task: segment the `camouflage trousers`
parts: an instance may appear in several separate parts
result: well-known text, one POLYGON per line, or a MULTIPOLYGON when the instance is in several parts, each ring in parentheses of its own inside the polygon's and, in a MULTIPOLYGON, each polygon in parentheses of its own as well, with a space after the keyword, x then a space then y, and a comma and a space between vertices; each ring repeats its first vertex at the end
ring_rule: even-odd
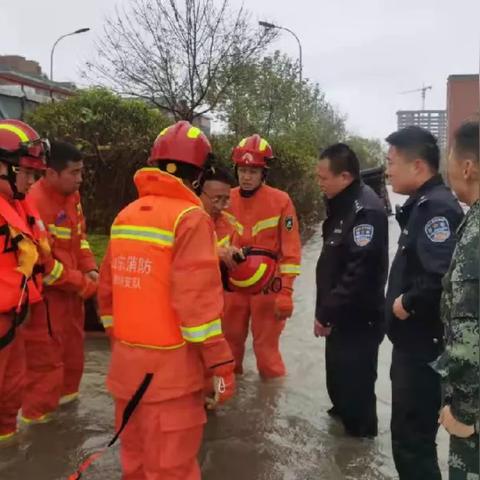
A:
POLYGON ((449 480, 480 480, 480 457, 478 436, 467 439, 462 439, 452 436, 450 437, 449 472, 449 480))

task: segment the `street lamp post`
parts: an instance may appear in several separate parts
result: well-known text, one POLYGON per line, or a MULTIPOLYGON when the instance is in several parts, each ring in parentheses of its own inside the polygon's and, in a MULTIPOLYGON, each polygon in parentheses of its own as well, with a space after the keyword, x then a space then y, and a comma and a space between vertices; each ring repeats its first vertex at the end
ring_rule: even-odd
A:
POLYGON ((299 50, 299 78, 301 84, 303 81, 303 63, 302 46, 299 37, 293 31, 288 28, 280 26, 267 22, 263 21, 259 21, 259 25, 267 29, 274 29, 283 30, 288 32, 294 36, 298 44, 299 50))
POLYGON ((50 61, 50 81, 53 81, 53 62, 54 52, 57 45, 62 39, 67 37, 70 36, 87 32, 91 29, 89 28, 82 28, 73 32, 60 36, 55 42, 51 50, 50 61))

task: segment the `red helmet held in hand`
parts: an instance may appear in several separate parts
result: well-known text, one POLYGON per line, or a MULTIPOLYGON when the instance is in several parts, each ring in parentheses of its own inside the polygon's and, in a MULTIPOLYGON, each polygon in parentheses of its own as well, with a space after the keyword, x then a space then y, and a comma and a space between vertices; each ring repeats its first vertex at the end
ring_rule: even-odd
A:
POLYGON ((277 262, 275 253, 269 251, 255 248, 244 248, 244 255, 245 259, 240 262, 237 267, 229 272, 228 281, 229 290, 247 294, 257 294, 261 292, 270 285, 275 275, 277 262))

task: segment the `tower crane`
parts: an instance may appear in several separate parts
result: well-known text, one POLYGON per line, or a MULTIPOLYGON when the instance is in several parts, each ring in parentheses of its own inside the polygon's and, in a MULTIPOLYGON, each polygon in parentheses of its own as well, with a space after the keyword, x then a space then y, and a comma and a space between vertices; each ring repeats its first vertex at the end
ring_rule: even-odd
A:
POLYGON ((412 93, 421 92, 422 100, 422 110, 425 110, 425 106, 426 94, 427 91, 432 89, 433 88, 430 84, 430 86, 425 86, 425 85, 422 87, 417 89, 401 92, 401 94, 407 94, 412 93))

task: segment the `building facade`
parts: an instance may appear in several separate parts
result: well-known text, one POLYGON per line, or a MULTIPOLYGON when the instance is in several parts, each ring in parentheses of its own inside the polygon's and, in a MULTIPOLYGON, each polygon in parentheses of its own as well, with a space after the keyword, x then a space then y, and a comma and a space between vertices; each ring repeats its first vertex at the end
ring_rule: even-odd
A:
POLYGON ((455 131, 463 122, 474 119, 478 120, 480 112, 480 96, 479 75, 471 74, 473 75, 449 75, 447 83, 447 113, 448 123, 447 132, 449 146, 455 131))
POLYGON ((447 114, 446 110, 403 110, 397 112, 397 124, 399 129, 402 128, 413 125, 419 126, 430 131, 438 140, 441 150, 445 150, 447 143, 447 114))
POLYGON ((7 56, 0 56, 0 118, 8 118, 23 119, 27 113, 35 108, 38 104, 54 101, 58 101, 63 100, 71 96, 75 93, 75 85, 67 83, 52 82, 42 73, 41 68, 38 62, 28 60, 21 56, 9 55, 7 56))

